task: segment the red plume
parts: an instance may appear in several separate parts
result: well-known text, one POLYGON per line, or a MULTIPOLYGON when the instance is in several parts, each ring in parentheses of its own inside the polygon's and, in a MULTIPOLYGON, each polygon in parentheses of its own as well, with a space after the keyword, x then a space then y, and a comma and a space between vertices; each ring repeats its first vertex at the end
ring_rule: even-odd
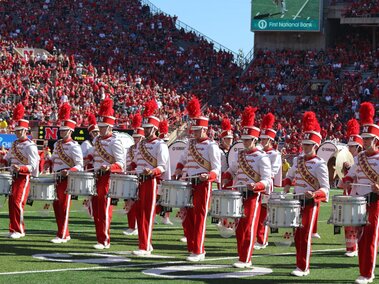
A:
POLYGON ((101 116, 113 116, 114 112, 113 106, 113 102, 112 99, 108 98, 106 98, 101 102, 99 111, 98 115, 101 116))
POLYGON ((133 129, 136 129, 137 127, 141 127, 142 123, 142 117, 140 113, 139 112, 137 113, 133 116, 132 123, 132 125, 131 123, 133 129))
POLYGON ((365 102, 361 104, 359 112, 360 112, 360 121, 362 125, 367 124, 372 124, 374 123, 375 109, 372 103, 368 102, 365 102))
POLYGON ((166 120, 164 120, 160 122, 159 125, 159 133, 162 134, 167 134, 169 129, 168 126, 168 121, 166 120))
POLYGON ((243 113, 242 116, 242 126, 254 126, 255 117, 255 113, 257 109, 258 108, 254 108, 250 106, 245 108, 243 113))
POLYGON ((232 129, 230 120, 226 117, 224 117, 221 123, 221 127, 223 131, 228 131, 232 129))
POLYGON ((151 100, 146 102, 144 106, 145 107, 144 109, 143 116, 146 117, 154 115, 155 112, 158 108, 157 102, 153 99, 151 100))
POLYGON ((320 132, 321 130, 320 126, 316 117, 316 115, 314 112, 310 111, 304 113, 302 122, 303 126, 303 131, 313 131, 320 132))
POLYGON ((263 117, 261 125, 261 129, 272 129, 275 121, 275 117, 272 113, 268 113, 263 117))
POLYGON ((350 137, 352 135, 359 135, 360 131, 360 126, 357 120, 355 119, 350 119, 347 123, 347 137, 350 137))
POLYGON ((88 125, 96 125, 97 123, 95 115, 92 113, 88 113, 88 125))
POLYGON ((67 102, 65 103, 60 107, 58 116, 59 118, 59 120, 66 120, 70 119, 71 111, 71 106, 67 102))
POLYGON ((193 118, 201 116, 201 108, 199 100, 198 101, 197 97, 193 96, 191 100, 188 102, 187 106, 187 110, 190 118, 193 118))
POLYGON ((18 103, 13 112, 13 121, 18 121, 24 117, 25 110, 24 107, 21 102, 19 103, 18 103))

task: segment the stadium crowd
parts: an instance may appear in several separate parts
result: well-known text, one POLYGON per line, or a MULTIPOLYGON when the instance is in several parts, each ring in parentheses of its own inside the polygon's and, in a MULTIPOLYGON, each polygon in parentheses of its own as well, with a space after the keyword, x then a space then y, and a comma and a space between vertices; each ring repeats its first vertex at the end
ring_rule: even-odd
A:
POLYGON ((277 115, 278 141, 284 141, 287 152, 296 153, 301 149, 297 141, 301 135, 300 118, 303 111, 311 107, 322 118, 322 133, 325 138, 343 140, 345 135, 344 123, 357 113, 360 102, 379 97, 378 76, 379 50, 373 51, 370 42, 357 33, 337 40, 335 47, 324 51, 270 50, 257 50, 252 64, 244 71, 233 62, 233 55, 227 52, 214 50, 212 44, 190 32, 175 28, 176 18, 161 14, 152 15, 148 6, 142 6, 138 0, 126 1, 47 1, 29 1, 0 2, 0 12, 4 19, 0 26, 1 41, 0 58, 0 116, 12 126, 11 115, 12 109, 16 102, 23 101, 30 119, 38 120, 40 124, 56 124, 58 106, 63 102, 69 101, 72 106, 72 116, 80 126, 87 126, 86 114, 94 110, 107 95, 114 99, 118 126, 129 128, 133 115, 141 110, 145 101, 155 98, 160 106, 160 117, 170 119, 170 125, 178 126, 186 120, 186 101, 196 94, 203 102, 209 102, 204 111, 210 118, 212 126, 210 135, 218 139, 222 117, 226 115, 231 119, 236 139, 240 133, 239 118, 247 103, 258 107, 257 126, 262 115, 270 111, 277 115), (47 49, 53 56, 31 56, 27 58, 17 55, 13 47, 35 47, 47 49), (220 107, 213 103, 215 96, 223 101, 220 107))

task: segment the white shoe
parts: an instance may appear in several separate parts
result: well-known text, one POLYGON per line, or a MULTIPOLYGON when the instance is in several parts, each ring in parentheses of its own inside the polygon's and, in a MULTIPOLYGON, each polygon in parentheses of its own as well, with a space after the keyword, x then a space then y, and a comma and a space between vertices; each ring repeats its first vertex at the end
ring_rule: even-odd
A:
POLYGON ((138 249, 140 250, 136 250, 132 252, 134 255, 139 256, 147 256, 151 255, 151 251, 145 250, 144 250, 138 249))
POLYGON ((123 234, 129 236, 138 235, 138 229, 132 229, 130 228, 128 229, 124 231, 123 230, 123 234))
POLYGON ((356 284, 363 284, 372 283, 374 279, 374 276, 370 278, 362 277, 364 276, 359 276, 355 281, 356 284))
POLYGON ((299 277, 307 276, 310 272, 309 270, 303 271, 301 269, 297 268, 295 270, 291 272, 291 275, 299 277))
POLYGON ((254 249, 256 250, 265 249, 266 248, 268 244, 264 244, 256 243, 254 245, 254 249))
POLYGON ((173 224, 168 217, 164 217, 166 218, 163 218, 162 223, 166 225, 173 225, 173 224))
POLYGON ((180 240, 181 242, 186 243, 187 243, 187 238, 186 237, 182 237, 180 240))
POLYGON ((349 251, 345 252, 345 256, 350 257, 354 257, 358 256, 358 251, 357 250, 355 251, 349 251))
POLYGON ((320 239, 321 237, 318 233, 314 233, 314 235, 313 233, 311 237, 314 238, 320 239))
POLYGON ((65 238, 65 239, 57 237, 56 237, 53 239, 49 241, 56 244, 65 243, 66 243, 71 240, 71 237, 69 236, 65 238))
POLYGON ((239 261, 235 263, 234 262, 233 267, 238 268, 248 268, 252 266, 252 263, 250 262, 243 262, 239 261))
POLYGON ((101 250, 110 248, 110 244, 106 245, 99 243, 98 243, 92 247, 96 248, 95 249, 101 250))
POLYGON ((14 239, 18 239, 24 237, 25 235, 25 233, 13 232, 8 234, 8 238, 14 239))
POLYGON ((185 259, 188 261, 195 262, 203 261, 205 258, 205 253, 201 254, 195 254, 193 253, 185 259))

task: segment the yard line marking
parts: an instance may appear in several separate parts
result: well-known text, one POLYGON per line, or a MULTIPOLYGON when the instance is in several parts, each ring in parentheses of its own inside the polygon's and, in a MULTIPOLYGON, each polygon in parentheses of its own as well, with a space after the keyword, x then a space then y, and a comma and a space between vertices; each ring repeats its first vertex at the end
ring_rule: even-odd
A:
MULTIPOLYGON (((5 272, 1 272, 0 275, 12 275, 25 274, 48 273, 74 271, 96 270, 101 269, 107 269, 109 270, 117 268, 139 267, 150 266, 158 266, 172 264, 178 264, 189 263, 186 261, 174 261, 170 262, 146 263, 139 263, 123 265, 109 266, 97 266, 78 268, 53 269, 49 270, 45 270, 23 271, 5 272)), ((293 253, 283 253, 273 254, 253 255, 253 258, 272 256, 284 256, 297 255, 294 251, 293 253)), ((336 249, 315 250, 311 253, 318 253, 336 251, 345 251, 345 248, 338 248, 336 249)), ((221 260, 226 260, 237 259, 237 257, 225 257, 221 258, 213 258, 205 259, 204 262, 221 260)))
POLYGON ((297 20, 295 19, 299 17, 299 15, 308 3, 309 1, 310 0, 306 0, 305 2, 298 12, 294 17, 293 20, 297 20))

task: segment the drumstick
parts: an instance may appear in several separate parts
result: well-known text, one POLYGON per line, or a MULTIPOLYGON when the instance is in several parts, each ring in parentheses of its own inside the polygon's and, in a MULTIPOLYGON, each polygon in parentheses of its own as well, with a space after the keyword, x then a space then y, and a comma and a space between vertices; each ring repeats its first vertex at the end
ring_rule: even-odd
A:
POLYGON ((351 183, 352 186, 358 186, 371 187, 371 185, 369 184, 365 184, 355 183, 351 183))
POLYGON ((229 186, 225 188, 243 188, 248 186, 244 185, 235 185, 233 186, 229 186))

